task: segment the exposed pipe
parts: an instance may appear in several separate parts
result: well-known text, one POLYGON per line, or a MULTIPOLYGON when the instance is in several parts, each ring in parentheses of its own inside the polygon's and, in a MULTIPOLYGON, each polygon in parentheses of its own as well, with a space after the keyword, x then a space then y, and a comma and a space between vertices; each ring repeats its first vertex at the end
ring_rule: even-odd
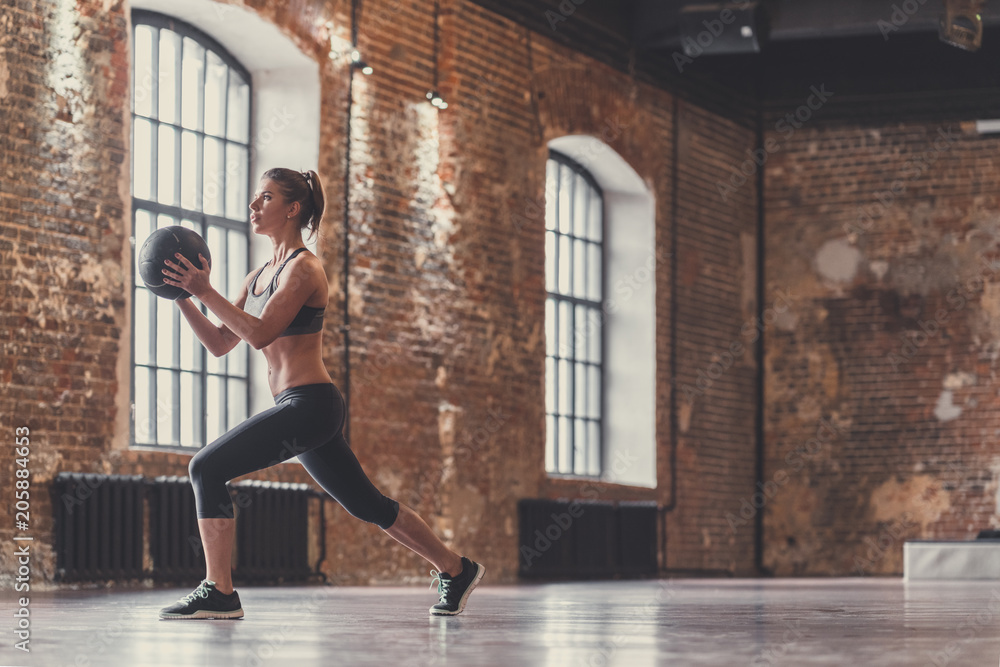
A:
MULTIPOLYGON (((754 431, 755 435, 755 488, 764 489, 765 463, 764 418, 765 397, 764 366, 765 360, 764 327, 759 325, 759 335, 754 352, 757 367, 756 382, 756 398, 754 431)), ((764 314, 764 300, 766 296, 765 245, 765 163, 757 171, 757 237, 756 306, 758 322, 762 323, 764 314)), ((766 574, 763 562, 763 548, 764 512, 762 507, 755 515, 754 546, 754 566, 759 574, 766 574)), ((763 79, 762 68, 758 65, 756 85, 757 89, 756 150, 764 151, 763 88, 763 79)))
POLYGON ((678 302, 678 245, 679 153, 679 125, 680 101, 676 92, 673 96, 672 151, 672 191, 670 236, 671 240, 671 271, 670 290, 671 294, 670 317, 670 371, 671 375, 669 447, 670 473, 670 501, 659 508, 662 519, 661 549, 663 554, 663 570, 667 569, 667 535, 666 524, 667 514, 675 509, 677 504, 677 442, 679 430, 677 416, 677 324, 678 302))
MULTIPOLYGON (((353 62, 349 67, 345 152, 344 183, 343 223, 342 291, 343 295, 343 322, 340 328, 343 338, 344 378, 342 392, 345 402, 345 414, 343 432, 345 439, 350 442, 350 412, 351 396, 350 367, 350 327, 349 294, 350 246, 349 234, 350 230, 349 213, 350 209, 351 137, 353 102, 353 82, 355 69, 353 62)), ((358 49, 358 23, 357 19, 359 0, 352 0, 351 13, 352 49, 358 49)))

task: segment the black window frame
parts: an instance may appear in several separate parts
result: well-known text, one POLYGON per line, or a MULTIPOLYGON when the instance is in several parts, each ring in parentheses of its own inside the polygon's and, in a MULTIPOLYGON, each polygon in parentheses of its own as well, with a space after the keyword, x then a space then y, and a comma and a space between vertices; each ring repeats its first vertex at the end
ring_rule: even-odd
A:
MULTIPOLYGON (((605 390, 607 338, 605 328, 604 302, 607 283, 607 229, 606 203, 603 190, 589 170, 571 157, 551 148, 547 160, 555 162, 559 168, 566 167, 580 177, 599 196, 601 209, 600 222, 601 237, 599 243, 601 268, 600 295, 596 301, 558 292, 560 237, 569 237, 572 241, 579 238, 571 233, 565 234, 559 231, 561 179, 557 177, 554 190, 550 191, 546 181, 546 196, 554 197, 554 226, 550 229, 547 218, 545 232, 555 231, 555 292, 550 292, 546 285, 546 303, 553 300, 555 315, 554 341, 556 356, 549 355, 546 348, 546 367, 550 358, 554 360, 555 377, 546 379, 546 383, 553 382, 554 412, 550 413, 546 404, 546 425, 551 417, 555 428, 551 438, 553 453, 554 468, 548 468, 549 452, 545 454, 546 472, 551 477, 598 479, 605 474, 605 455, 604 426, 606 410, 605 390), (584 417, 576 415, 576 367, 578 363, 597 367, 599 374, 598 414, 596 418, 584 417), (600 330, 599 362, 580 361, 577 357, 578 333, 576 329, 576 307, 583 307, 594 312, 597 318, 596 325, 600 330), (596 460, 596 469, 588 472, 576 472, 576 425, 578 421, 597 422, 598 445, 592 454, 596 460), (571 357, 562 357, 558 347, 560 336, 560 302, 568 302, 572 307, 574 332, 571 357), (569 383, 571 392, 568 400, 569 414, 559 413, 559 389, 558 362, 561 358, 567 360, 570 372, 569 383), (567 465, 560 465, 559 438, 559 417, 567 417, 569 424, 569 446, 570 460, 567 465)), ((571 263, 569 281, 572 289, 576 267, 571 263)), ((576 178, 568 200, 575 203, 576 178)), ((588 470, 590 461, 586 459, 583 467, 588 470)), ((595 243, 590 239, 582 238, 586 243, 595 243)), ((548 181, 548 162, 545 175, 548 181)), ((549 259, 546 255, 546 272, 549 259)))
MULTIPOLYGON (((130 446, 154 448, 159 451, 177 451, 189 453, 208 445, 208 376, 222 377, 223 395, 219 402, 224 413, 221 418, 225 425, 230 421, 228 387, 229 379, 242 380, 246 383, 244 414, 250 416, 251 388, 249 349, 244 345, 243 376, 231 374, 229 359, 223 373, 209 371, 208 352, 195 337, 195 353, 198 357, 197 370, 185 370, 181 366, 158 366, 155 342, 157 330, 156 309, 152 308, 150 363, 136 364, 136 293, 139 288, 132 279, 132 325, 130 339, 130 446), (156 420, 158 399, 157 376, 159 370, 167 370, 175 375, 170 402, 173 407, 181 404, 181 373, 194 373, 200 386, 200 432, 195 434, 197 442, 194 446, 177 443, 159 444, 156 420), (152 380, 147 413, 151 416, 152 428, 148 442, 136 442, 136 372, 139 367, 150 368, 152 380)), ((136 272, 137 249, 135 240, 137 211, 148 211, 152 219, 152 230, 157 228, 157 219, 161 214, 173 217, 178 225, 184 220, 191 221, 202 236, 207 239, 209 226, 219 228, 228 235, 231 230, 242 233, 246 240, 245 267, 250 266, 252 236, 246 219, 227 218, 225 183, 220 195, 223 216, 156 202, 158 182, 157 128, 164 123, 178 129, 175 162, 179 171, 181 162, 181 136, 183 132, 194 132, 199 138, 199 158, 204 166, 204 154, 201 149, 208 134, 203 126, 195 130, 183 127, 183 120, 179 115, 175 123, 166 123, 158 119, 158 83, 153 88, 154 118, 147 119, 153 124, 153 154, 149 156, 151 167, 152 200, 134 197, 134 151, 135 113, 134 82, 130 91, 130 154, 133 166, 130 171, 132 269, 136 272)), ((229 90, 228 70, 236 71, 246 84, 249 103, 246 144, 229 138, 229 115, 227 107, 222 133, 223 159, 225 163, 225 147, 230 143, 245 148, 247 157, 245 192, 252 193, 251 163, 253 154, 253 126, 254 121, 253 82, 249 71, 214 38, 190 24, 171 16, 148 10, 134 9, 132 13, 130 71, 135 78, 135 27, 142 24, 160 30, 166 29, 178 34, 182 45, 184 38, 192 39, 205 49, 206 72, 209 50, 228 67, 226 89, 229 90)), ((182 437, 180 410, 171 410, 172 430, 182 437)), ((172 314, 175 334, 182 325, 179 312, 174 306, 172 314)), ((180 337, 174 337, 174 358, 179 359, 180 337)), ((203 179, 196 186, 196 197, 203 197, 203 179)), ((153 47, 154 70, 158 71, 158 49, 153 47)), ((177 109, 181 108, 183 91, 178 89, 177 109)), ((208 316, 208 310, 202 303, 201 311, 208 316)), ((204 95, 204 87, 198 94, 204 95)))

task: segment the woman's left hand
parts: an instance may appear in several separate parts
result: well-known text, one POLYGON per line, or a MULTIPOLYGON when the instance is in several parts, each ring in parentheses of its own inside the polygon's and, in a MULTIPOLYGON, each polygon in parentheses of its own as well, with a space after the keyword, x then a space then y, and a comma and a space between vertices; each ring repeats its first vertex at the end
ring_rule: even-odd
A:
POLYGON ((163 269, 165 283, 182 288, 194 296, 199 298, 211 289, 210 278, 210 267, 204 256, 199 253, 198 258, 201 263, 201 268, 196 267, 185 257, 179 253, 175 253, 175 261, 165 260, 165 265, 170 268, 163 269))

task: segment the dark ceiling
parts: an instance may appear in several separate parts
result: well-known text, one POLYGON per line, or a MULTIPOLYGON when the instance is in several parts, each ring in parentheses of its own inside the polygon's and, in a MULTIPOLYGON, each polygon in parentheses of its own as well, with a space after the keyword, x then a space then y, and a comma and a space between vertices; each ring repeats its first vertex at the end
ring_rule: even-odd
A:
MULTIPOLYGON (((618 43, 649 50, 678 48, 681 40, 680 18, 682 8, 707 7, 706 14, 718 14, 721 7, 749 4, 741 0, 722 2, 690 0, 488 0, 481 3, 524 24, 542 28, 541 33, 580 30, 584 24, 618 43)), ((759 4, 770 28, 767 41, 819 39, 853 36, 882 36, 879 21, 892 22, 895 8, 906 10, 896 16, 897 29, 891 35, 919 32, 936 32, 944 9, 944 0, 762 0, 759 4)), ((1000 26, 1000 2, 985 4, 982 15, 984 26, 1000 26)))
POLYGON ((709 1, 673 0, 473 0, 478 4, 535 32, 562 43, 641 80, 679 91, 697 89, 699 96, 715 96, 722 108, 736 101, 775 107, 798 98, 814 84, 838 85, 839 100, 892 96, 903 99, 918 93, 952 98, 951 91, 973 91, 977 96, 1000 89, 1000 2, 987 3, 982 15, 984 29, 982 50, 970 52, 945 43, 938 38, 938 24, 944 13, 944 0, 763 0, 758 10, 759 52, 702 55, 680 71, 677 63, 682 41, 681 10, 696 4, 707 6, 704 16, 718 16, 721 4, 709 1))
MULTIPOLYGON (((944 1, 938 0, 764 0, 761 7, 771 27, 766 41, 775 42, 787 40, 826 39, 839 37, 876 36, 882 38, 885 24, 894 25, 889 35, 920 32, 937 32, 939 20, 944 11, 944 1)), ((718 4, 677 0, 629 0, 625 2, 614 2, 606 0, 587 0, 578 8, 583 11, 586 4, 595 3, 594 11, 601 13, 609 12, 619 15, 618 29, 626 29, 637 46, 650 45, 675 48, 680 39, 677 19, 683 6, 718 4), (651 44, 649 36, 660 29, 664 38, 660 44, 651 44)), ((1000 25, 1000 6, 986 4, 982 16, 985 26, 1000 25)))

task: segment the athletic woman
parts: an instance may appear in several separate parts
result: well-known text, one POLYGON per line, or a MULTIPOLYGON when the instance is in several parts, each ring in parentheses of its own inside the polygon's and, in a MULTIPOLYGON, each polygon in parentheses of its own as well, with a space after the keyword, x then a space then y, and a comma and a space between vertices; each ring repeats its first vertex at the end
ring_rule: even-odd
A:
POLYGON ((160 612, 161 619, 238 618, 244 616, 238 594, 233 587, 230 565, 235 521, 227 481, 297 456, 309 475, 352 515, 382 528, 387 534, 434 565, 440 601, 429 609, 433 615, 454 615, 462 612, 468 596, 484 575, 485 567, 451 551, 413 510, 383 495, 369 480, 342 434, 346 405, 322 361, 322 329, 329 284, 321 261, 303 246, 302 230, 317 231, 326 204, 320 179, 316 173, 273 168, 264 174, 249 206, 251 231, 271 239, 274 257, 258 271, 248 274, 232 304, 210 285, 208 261, 199 255, 200 268, 177 253, 175 261, 166 261, 164 282, 187 290, 216 315, 222 324, 216 327, 190 300, 175 301, 200 341, 217 357, 230 352, 242 339, 263 353, 268 365, 268 381, 276 405, 246 420, 197 453, 190 462, 189 472, 196 499, 199 527, 206 558, 207 576, 193 592, 160 612))

